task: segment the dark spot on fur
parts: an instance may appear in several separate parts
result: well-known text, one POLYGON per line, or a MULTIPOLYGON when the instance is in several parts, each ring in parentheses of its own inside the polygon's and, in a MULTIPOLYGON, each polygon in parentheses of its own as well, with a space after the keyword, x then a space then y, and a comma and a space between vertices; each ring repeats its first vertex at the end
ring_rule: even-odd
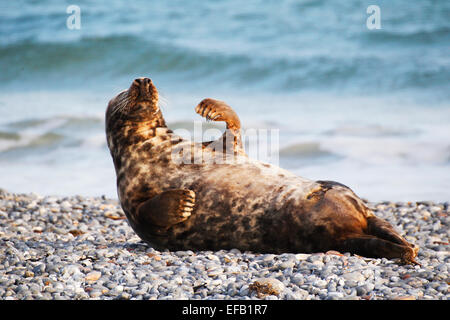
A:
POLYGON ((121 171, 117 176, 117 181, 120 181, 125 178, 126 174, 126 173, 125 171, 121 171))
POLYGON ((138 135, 133 135, 129 137, 129 143, 132 144, 136 144, 146 139, 144 139, 144 138, 138 135))
POLYGON ((206 222, 208 224, 214 225, 220 222, 221 222, 222 218, 221 217, 213 216, 209 216, 211 217, 207 217, 206 222))
POLYGON ((163 157, 162 156, 161 161, 165 164, 169 163, 169 161, 170 161, 168 157, 163 157))
POLYGON ((141 187, 141 192, 144 193, 149 193, 151 189, 150 188, 149 186, 145 185, 143 180, 145 179, 141 179, 140 183, 141 187))
POLYGON ((138 168, 135 166, 133 166, 129 168, 127 174, 128 176, 132 177, 136 177, 138 172, 138 168))
POLYGON ((121 158, 122 157, 113 157, 115 167, 118 168, 120 168, 122 163, 121 158))
POLYGON ((150 143, 146 143, 142 145, 141 150, 146 152, 150 152, 152 149, 153 145, 150 143))
POLYGON ((246 217, 245 216, 242 220, 242 224, 245 229, 249 229, 250 227, 250 218, 246 217))
MULTIPOLYGON (((233 234, 236 230, 235 226, 231 224, 223 224, 220 228, 219 234, 220 233, 221 235, 225 235, 233 234)), ((228 236, 224 236, 226 237, 228 236)))

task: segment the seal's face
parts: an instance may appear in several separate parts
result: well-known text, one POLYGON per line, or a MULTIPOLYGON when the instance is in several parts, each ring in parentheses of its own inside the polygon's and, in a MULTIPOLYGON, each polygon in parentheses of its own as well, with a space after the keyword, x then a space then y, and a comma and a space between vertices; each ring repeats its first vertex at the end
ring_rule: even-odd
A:
POLYGON ((156 114, 159 110, 158 103, 158 92, 150 78, 137 78, 132 83, 128 90, 125 90, 121 92, 109 102, 107 113, 108 120, 112 120, 115 118, 120 118, 121 120, 138 121, 144 120, 150 118, 152 114, 156 114))
POLYGON ((139 78, 135 79, 128 90, 128 99, 129 101, 128 106, 130 115, 134 115, 139 114, 140 117, 155 113, 159 111, 158 104, 158 92, 151 79, 147 78, 139 78))
POLYGON ((118 159, 121 153, 127 146, 132 145, 149 138, 154 134, 154 128, 161 127, 166 127, 163 117, 158 105, 158 92, 152 81, 148 78, 136 78, 128 89, 121 92, 109 102, 106 112, 105 122, 108 146, 114 159, 118 159))

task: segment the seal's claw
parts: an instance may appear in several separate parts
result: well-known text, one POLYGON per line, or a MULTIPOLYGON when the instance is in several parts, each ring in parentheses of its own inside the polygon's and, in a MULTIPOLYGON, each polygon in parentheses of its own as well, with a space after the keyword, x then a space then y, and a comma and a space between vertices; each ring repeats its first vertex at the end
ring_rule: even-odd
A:
POLYGON ((171 219, 169 220, 175 224, 183 221, 187 219, 192 213, 194 209, 195 205, 195 194, 192 190, 186 189, 178 189, 174 190, 170 190, 174 193, 174 201, 178 201, 178 206, 177 210, 168 210, 168 214, 171 219))
POLYGON ((193 190, 185 189, 180 189, 183 190, 183 194, 182 196, 186 199, 183 199, 187 202, 189 202, 189 201, 194 204, 195 204, 195 192, 191 191, 193 190))

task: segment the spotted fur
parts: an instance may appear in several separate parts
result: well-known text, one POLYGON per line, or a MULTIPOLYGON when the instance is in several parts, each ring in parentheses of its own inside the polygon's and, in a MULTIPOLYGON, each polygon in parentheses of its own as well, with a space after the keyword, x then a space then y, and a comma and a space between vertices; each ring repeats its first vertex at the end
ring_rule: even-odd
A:
POLYGON ((131 226, 142 239, 159 248, 167 248, 172 250, 197 249, 208 249, 212 250, 236 248, 258 252, 316 252, 332 250, 343 250, 368 256, 394 258, 400 258, 405 262, 413 262, 418 250, 405 241, 387 222, 376 217, 370 209, 347 187, 339 183, 328 181, 312 181, 275 166, 248 158, 242 150, 239 119, 232 109, 223 102, 207 98, 198 105, 195 111, 211 120, 225 121, 231 131, 235 160, 222 163, 201 162, 181 163, 174 161, 175 150, 191 150, 186 159, 193 160, 196 154, 212 157, 224 156, 225 152, 219 153, 209 146, 213 143, 225 143, 225 135, 217 141, 198 143, 184 140, 168 129, 158 105, 158 92, 149 78, 139 78, 134 81, 128 90, 123 91, 110 101, 106 113, 106 129, 108 146, 115 166, 119 199, 131 226))

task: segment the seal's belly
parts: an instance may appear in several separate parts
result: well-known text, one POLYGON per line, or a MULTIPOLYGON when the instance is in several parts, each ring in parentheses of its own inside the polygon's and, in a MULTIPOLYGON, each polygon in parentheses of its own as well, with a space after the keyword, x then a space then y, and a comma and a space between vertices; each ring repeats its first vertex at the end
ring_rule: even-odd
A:
POLYGON ((189 219, 170 228, 166 237, 158 240, 160 245, 170 248, 212 248, 216 247, 229 248, 237 247, 249 250, 260 248, 262 243, 267 243, 268 248, 274 249, 274 244, 263 240, 267 235, 268 228, 261 221, 271 215, 270 221, 274 223, 282 223, 283 215, 280 213, 286 203, 298 201, 305 198, 318 185, 315 182, 302 178, 276 166, 245 158, 242 163, 220 164, 208 164, 192 166, 184 165, 165 172, 161 179, 168 182, 169 187, 187 188, 195 192, 196 196, 196 202, 194 211, 189 219))
POLYGON ((317 184, 313 181, 307 180, 292 174, 278 167, 263 163, 253 161, 241 164, 226 164, 205 166, 201 169, 196 168, 192 174, 181 173, 173 178, 181 187, 193 190, 196 194, 196 211, 198 215, 222 214, 224 218, 230 215, 252 215, 264 209, 269 210, 279 210, 280 199, 303 199, 317 184))

